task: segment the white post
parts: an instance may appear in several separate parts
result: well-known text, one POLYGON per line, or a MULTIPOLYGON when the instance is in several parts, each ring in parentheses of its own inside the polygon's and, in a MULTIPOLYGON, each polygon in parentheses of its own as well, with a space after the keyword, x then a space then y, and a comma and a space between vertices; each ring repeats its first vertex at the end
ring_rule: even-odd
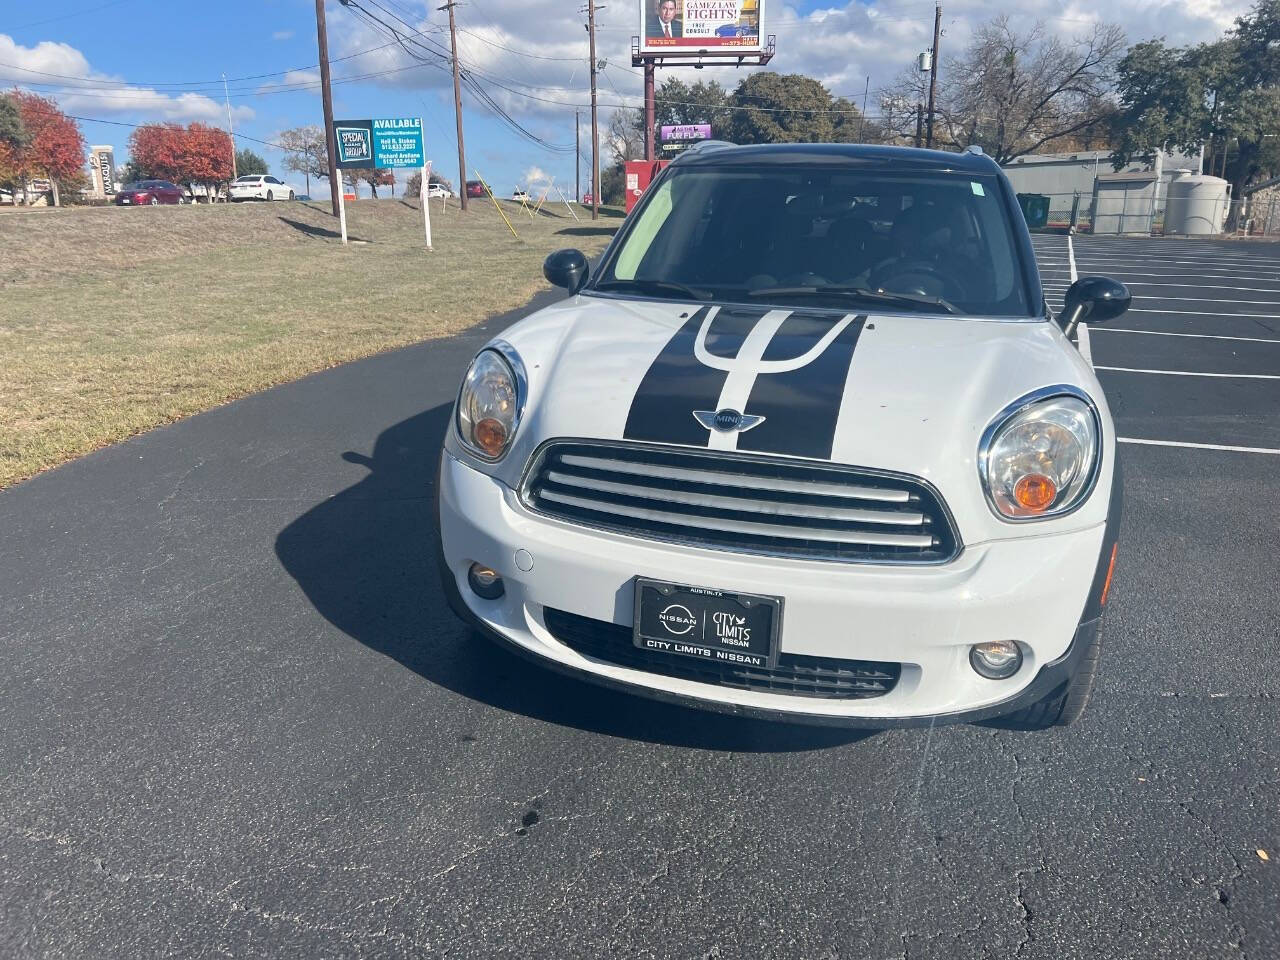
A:
POLYGON ((568 202, 563 193, 557 185, 555 188, 562 201, 573 217, 577 221, 580 219, 572 207, 568 202))
POLYGON ((427 161, 422 168, 422 180, 420 194, 424 216, 424 224, 427 251, 432 251, 432 239, 427 190, 430 175, 431 163, 427 161))
POLYGON ((339 183, 339 214, 341 234, 341 241, 343 245, 347 245, 348 241, 347 225, 345 209, 345 185, 341 169, 338 173, 339 183))

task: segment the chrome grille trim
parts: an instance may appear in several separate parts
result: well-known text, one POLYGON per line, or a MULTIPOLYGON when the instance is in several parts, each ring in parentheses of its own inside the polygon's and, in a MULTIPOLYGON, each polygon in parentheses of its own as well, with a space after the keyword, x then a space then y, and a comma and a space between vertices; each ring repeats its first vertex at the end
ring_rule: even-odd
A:
POLYGON ((941 496, 924 480, 900 474, 802 460, 652 444, 568 439, 545 442, 531 457, 518 493, 527 509, 561 521, 643 539, 732 552, 799 559, 882 564, 940 564, 955 558, 963 548, 941 496))

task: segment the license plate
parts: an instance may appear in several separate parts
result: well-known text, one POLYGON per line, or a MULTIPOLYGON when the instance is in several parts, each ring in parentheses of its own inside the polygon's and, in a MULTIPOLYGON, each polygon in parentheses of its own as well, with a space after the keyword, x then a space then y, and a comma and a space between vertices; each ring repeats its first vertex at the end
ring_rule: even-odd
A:
POLYGON ((633 642, 636 647, 654 653, 695 658, 711 663, 766 668, 776 664, 782 607, 781 598, 675 584, 637 577, 635 588, 633 642))

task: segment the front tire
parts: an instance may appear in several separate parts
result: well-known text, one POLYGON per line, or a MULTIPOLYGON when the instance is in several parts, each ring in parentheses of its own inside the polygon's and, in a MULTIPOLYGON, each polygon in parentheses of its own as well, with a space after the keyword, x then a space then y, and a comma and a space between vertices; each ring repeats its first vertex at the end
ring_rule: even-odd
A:
POLYGON ((153 197, 149 200, 150 205, 159 205, 160 202, 158 197, 153 197))
POLYGON ((295 201, 295 192, 290 189, 288 196, 288 201, 295 201))
POLYGON ((1101 651, 1102 630, 1100 625, 1083 654, 1078 670, 1070 680, 1042 700, 1020 710, 999 718, 1000 725, 1025 730, 1043 730, 1056 726, 1071 726, 1081 717, 1089 701, 1095 682, 1101 651))
POLYGON ((266 197, 266 201, 270 202, 274 200, 273 191, 268 190, 266 197))

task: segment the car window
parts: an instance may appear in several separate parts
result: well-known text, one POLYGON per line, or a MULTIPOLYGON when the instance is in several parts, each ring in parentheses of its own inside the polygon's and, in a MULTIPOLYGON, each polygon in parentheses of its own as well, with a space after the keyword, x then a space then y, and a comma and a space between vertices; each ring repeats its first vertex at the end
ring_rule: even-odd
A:
POLYGON ((1036 309, 1023 272, 1010 213, 996 175, 932 171, 922 173, 813 167, 798 169, 708 166, 671 170, 647 196, 617 249, 596 281, 664 282, 707 292, 709 298, 732 302, 849 306, 862 293, 876 293, 885 309, 1005 316, 1033 316, 1036 309), (884 293, 901 298, 895 306, 884 293))

